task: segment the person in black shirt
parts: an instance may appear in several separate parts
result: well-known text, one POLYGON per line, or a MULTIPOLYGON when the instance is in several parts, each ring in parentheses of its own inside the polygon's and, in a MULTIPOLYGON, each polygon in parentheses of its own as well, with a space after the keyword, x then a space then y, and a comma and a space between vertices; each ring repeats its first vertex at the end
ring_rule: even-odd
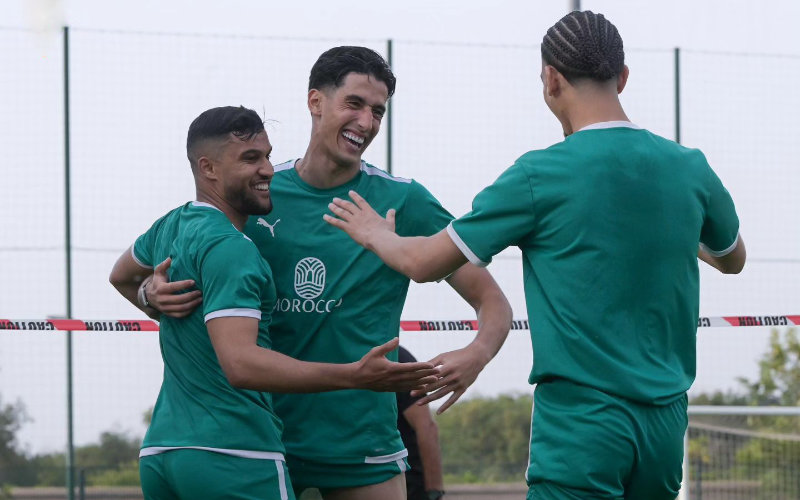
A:
MULTIPOLYGON (((427 404, 422 406, 415 404, 420 398, 411 396, 409 392, 396 392, 398 411, 398 427, 403 441, 409 453, 408 459, 411 469, 405 473, 408 500, 436 500, 444 497, 441 457, 438 439, 438 427, 431 414, 427 404)), ((400 345, 399 350, 399 362, 415 362, 416 358, 400 345)))

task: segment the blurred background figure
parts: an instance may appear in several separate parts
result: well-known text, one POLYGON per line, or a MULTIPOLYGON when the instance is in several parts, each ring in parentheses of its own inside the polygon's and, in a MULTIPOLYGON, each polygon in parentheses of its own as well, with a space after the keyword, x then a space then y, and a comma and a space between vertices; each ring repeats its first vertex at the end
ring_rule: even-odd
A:
MULTIPOLYGON (((415 404, 421 397, 412 397, 409 392, 397 392, 398 418, 398 427, 403 441, 408 451, 408 459, 411 469, 405 473, 408 500, 435 500, 444 497, 441 457, 438 435, 438 427, 432 416, 428 405, 419 405, 415 404)), ((400 363, 415 362, 416 358, 400 345, 398 359, 400 363)))

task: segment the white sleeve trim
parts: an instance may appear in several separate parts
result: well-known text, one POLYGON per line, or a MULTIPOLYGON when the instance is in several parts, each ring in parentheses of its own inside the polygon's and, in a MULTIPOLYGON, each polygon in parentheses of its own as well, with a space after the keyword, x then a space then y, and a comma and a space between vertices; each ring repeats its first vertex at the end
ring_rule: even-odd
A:
POLYGON ((249 317, 261 320, 262 315, 260 310, 256 309, 240 308, 233 308, 231 309, 227 309, 219 310, 206 314, 204 320, 206 322, 219 317, 249 317))
POLYGON ((451 221, 446 228, 447 233, 457 247, 471 263, 482 268, 488 266, 489 262, 485 262, 478 258, 460 237, 454 229, 451 221))
POLYGON ((130 249, 131 255, 134 261, 140 266, 147 269, 152 269, 155 267, 144 263, 138 258, 137 257, 135 253, 134 248, 135 245, 131 245, 130 249))
POLYGON ((704 244, 700 243, 700 248, 709 254, 714 257, 722 257, 727 255, 734 251, 738 245, 740 238, 737 232, 737 237, 732 245, 725 249, 720 251, 716 251, 712 250, 704 244))

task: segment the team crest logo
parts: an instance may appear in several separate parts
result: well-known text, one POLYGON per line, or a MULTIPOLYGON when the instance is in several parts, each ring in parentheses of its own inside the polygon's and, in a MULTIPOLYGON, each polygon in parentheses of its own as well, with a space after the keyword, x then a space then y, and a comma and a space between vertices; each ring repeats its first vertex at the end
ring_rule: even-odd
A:
POLYGON ((299 261, 295 269, 294 287, 297 294, 304 299, 315 299, 322 293, 325 287, 326 275, 326 269, 323 263, 319 259, 312 257, 306 257, 299 261))

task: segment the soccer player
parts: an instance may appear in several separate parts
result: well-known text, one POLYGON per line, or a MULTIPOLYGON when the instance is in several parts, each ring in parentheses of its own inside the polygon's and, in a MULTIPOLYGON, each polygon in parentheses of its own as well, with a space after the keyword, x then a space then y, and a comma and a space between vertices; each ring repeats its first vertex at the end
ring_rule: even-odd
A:
MULTIPOLYGON (((164 270, 170 263, 170 278, 187 286, 194 284, 203 295, 203 306, 180 320, 164 316, 160 325, 160 342, 165 369, 163 382, 140 454, 140 475, 146 499, 187 498, 294 499, 285 474, 281 424, 273 409, 269 391, 305 392, 360 388, 395 392, 438 380, 431 363, 401 364, 388 361, 384 356, 398 347, 397 339, 373 349, 355 363, 335 364, 296 361, 271 349, 269 332, 270 316, 277 299, 271 270, 251 240, 241 232, 249 214, 271 212, 270 184, 274 171, 269 159, 272 148, 259 115, 240 106, 209 109, 194 120, 188 131, 187 150, 198 198, 160 217, 116 262, 109 279, 125 298, 137 305, 139 284, 159 262, 164 270)), ((157 317, 143 296, 143 310, 157 317)))
MULTIPOLYGON (((361 160, 364 152, 379 131, 389 97, 394 93, 396 79, 383 57, 366 47, 334 47, 321 55, 310 71, 307 103, 312 122, 311 136, 305 156, 276 166, 271 192, 276 207, 270 215, 251 216, 244 229, 271 267, 278 295, 270 331, 274 349, 297 359, 343 363, 359 359, 369 347, 396 337, 409 280, 321 219, 332 196, 344 196, 351 189, 357 189, 381 209, 403 209, 396 228, 403 235, 432 235, 446 226, 452 217, 423 186, 412 180, 395 177, 361 160)), ((402 472, 407 468, 406 453, 396 425, 397 413, 395 395, 353 390, 316 394, 275 395, 275 409, 284 423, 283 439, 296 495, 308 488, 319 488, 326 500, 403 500, 406 492, 402 472)), ((476 310, 480 328, 474 340, 466 347, 439 355, 430 361, 440 369, 439 381, 426 387, 434 400, 450 394, 439 410, 444 411, 460 397, 501 347, 511 325, 511 309, 505 296, 486 270, 466 262, 445 279, 476 310)), ((142 284, 159 311, 182 316, 198 298, 169 295, 181 285, 166 282, 159 272, 151 284, 142 284)))
MULTIPOLYGON (((407 500, 440 500, 444 495, 441 454, 438 437, 438 427, 432 416, 428 405, 419 405, 415 404, 421 396, 414 396, 408 391, 401 391, 396 394, 398 409, 398 417, 397 424, 403 441, 408 451, 408 461, 411 469, 405 473, 407 500)), ((415 362, 418 360, 407 350, 400 345, 398 356, 399 362, 415 362)))
POLYGON ((698 257, 724 273, 738 273, 745 264, 745 247, 738 234, 739 224, 732 199, 699 150, 686 148, 630 123, 618 99, 628 79, 621 37, 614 25, 598 13, 576 11, 566 15, 547 31, 541 45, 544 100, 563 127, 565 141, 524 154, 491 185, 475 196, 472 210, 432 237, 410 238, 394 230, 402 214, 379 206, 377 214, 353 188, 352 202, 336 197, 325 220, 344 231, 395 269, 419 282, 441 278, 468 261, 484 266, 506 246, 519 246, 523 254, 523 276, 535 361, 528 381, 536 384, 528 471, 529 499, 623 498, 657 500, 675 499, 680 486, 684 434, 687 424, 687 391, 695 376, 695 340, 699 306, 698 257))

